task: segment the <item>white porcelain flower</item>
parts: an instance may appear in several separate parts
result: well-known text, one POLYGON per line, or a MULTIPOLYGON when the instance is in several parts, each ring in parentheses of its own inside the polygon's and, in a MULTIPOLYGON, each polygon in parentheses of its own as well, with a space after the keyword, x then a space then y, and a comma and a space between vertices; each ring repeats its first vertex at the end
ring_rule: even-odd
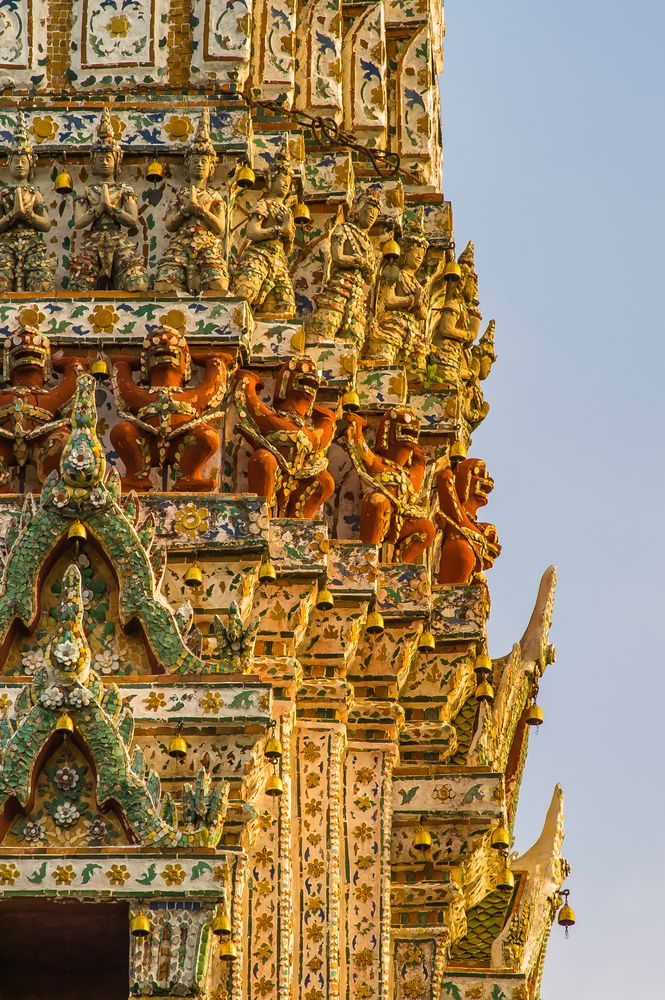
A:
POLYGON ((85 610, 89 610, 92 605, 92 602, 94 598, 94 594, 92 590, 88 589, 84 589, 82 592, 82 598, 83 606, 85 610))
POLYGON ((30 842, 35 842, 43 840, 45 835, 45 830, 42 824, 30 821, 25 823, 24 832, 24 838, 30 842))
POLYGON ((46 662, 43 650, 30 650, 23 654, 21 662, 24 673, 31 676, 44 666, 46 662))
POLYGON ((71 826, 78 820, 80 813, 76 806, 70 802, 64 802, 56 807, 54 815, 55 824, 61 827, 67 827, 71 826))
POLYGON ((57 770, 54 776, 54 781, 57 787, 62 790, 71 790, 75 788, 80 779, 78 771, 74 768, 65 765, 57 770))
POLYGON ((56 660, 63 664, 70 665, 76 663, 79 657, 79 648, 78 644, 69 640, 64 640, 55 647, 53 654, 56 660))
POLYGON ((105 649, 97 654, 94 661, 94 667, 99 673, 107 675, 118 672, 120 665, 119 654, 113 650, 105 649))
POLYGON ((62 706, 64 699, 62 691, 57 686, 51 686, 42 692, 40 699, 41 704, 46 708, 54 710, 62 706))
POLYGON ((92 697, 91 692, 84 688, 75 688, 68 693, 68 704, 74 708, 81 708, 90 704, 92 697))

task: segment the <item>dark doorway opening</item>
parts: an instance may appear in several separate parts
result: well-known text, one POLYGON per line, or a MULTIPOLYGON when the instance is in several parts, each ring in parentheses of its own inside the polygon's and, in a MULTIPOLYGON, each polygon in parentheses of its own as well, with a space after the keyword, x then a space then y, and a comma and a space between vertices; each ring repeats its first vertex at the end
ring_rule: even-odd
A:
POLYGON ((127 1000, 129 993, 129 957, 128 904, 121 902, 86 903, 75 901, 60 901, 32 898, 0 901, 0 1000, 92 1000, 127 1000))

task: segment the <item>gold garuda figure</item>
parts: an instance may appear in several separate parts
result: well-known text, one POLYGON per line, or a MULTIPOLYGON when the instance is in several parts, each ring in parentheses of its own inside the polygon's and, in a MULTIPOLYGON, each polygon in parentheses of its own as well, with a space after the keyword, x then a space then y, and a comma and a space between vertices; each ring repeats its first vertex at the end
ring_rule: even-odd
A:
POLYGON ((133 188, 117 180, 123 155, 120 145, 116 140, 108 107, 104 107, 97 132, 97 141, 91 151, 91 169, 94 180, 75 201, 75 227, 79 232, 79 246, 69 262, 69 289, 76 292, 110 289, 128 292, 141 292, 148 289, 148 281, 144 261, 134 240, 128 237, 136 234, 139 225, 137 198, 133 188))
POLYGON ((30 142, 23 112, 19 112, 12 145, 7 162, 9 180, 0 185, 0 292, 52 292, 55 286, 56 255, 48 251, 43 234, 48 232, 54 223, 50 218, 42 195, 38 188, 30 183, 36 164, 36 155, 30 142))
POLYGON ((234 268, 233 292, 248 302, 255 314, 278 313, 285 318, 293 318, 296 308, 295 295, 288 265, 288 256, 293 246, 295 231, 293 214, 286 201, 291 189, 293 174, 285 139, 269 170, 267 194, 258 200, 252 208, 244 234, 245 240, 234 268))
POLYGON ((20 473, 30 464, 35 467, 38 481, 41 486, 51 471, 58 468, 61 454, 69 436, 70 422, 63 409, 75 393, 77 376, 85 367, 85 360, 74 356, 63 357, 62 352, 52 360, 49 338, 32 327, 22 326, 15 330, 4 342, 2 366, 2 386, 0 390, 0 492, 9 492, 12 477, 16 471, 20 473), (50 385, 53 367, 63 372, 63 378, 54 385, 50 385))
POLYGON ((330 267, 328 279, 315 301, 315 309, 305 322, 305 330, 309 340, 347 339, 360 348, 365 341, 367 322, 367 287, 375 278, 376 260, 369 232, 379 216, 381 205, 378 188, 370 187, 355 198, 351 208, 349 220, 335 226, 330 237, 330 267))
POLYGON ((370 324, 367 341, 363 352, 368 360, 389 365, 402 364, 411 372, 424 370, 428 352, 426 324, 428 293, 427 285, 422 283, 417 276, 427 254, 428 242, 424 229, 421 217, 405 221, 400 240, 401 254, 397 261, 386 263, 381 271, 377 289, 375 316, 370 324))
POLYGON ((216 478, 203 476, 203 470, 220 448, 219 423, 222 417, 227 384, 227 365, 233 360, 228 354, 210 349, 192 354, 184 336, 177 330, 164 326, 149 333, 145 340, 140 358, 130 355, 114 355, 113 382, 118 412, 125 419, 111 427, 111 441, 125 467, 124 490, 148 491, 152 488, 150 469, 170 466, 175 476, 174 490, 188 492, 212 492, 217 486, 216 478), (192 361, 203 365, 204 373, 197 385, 191 385, 192 361), (134 382, 132 370, 140 365, 141 383, 134 382))
POLYGON ((385 542, 393 545, 393 562, 413 562, 431 545, 435 534, 435 528, 420 499, 427 468, 425 453, 419 444, 420 424, 418 417, 409 406, 397 406, 383 414, 377 428, 374 448, 369 447, 362 432, 368 421, 356 413, 348 413, 347 447, 363 486, 363 497, 360 515, 360 538, 367 544, 379 545, 385 542))
POLYGON ((180 189, 166 211, 164 228, 173 235, 157 266, 155 290, 163 294, 182 292, 193 294, 201 292, 227 292, 229 283, 228 272, 223 241, 226 225, 226 206, 223 194, 210 186, 217 163, 217 154, 211 139, 209 110, 204 108, 195 135, 185 154, 184 165, 187 184, 180 189))
POLYGON ((320 384, 320 375, 312 358, 304 356, 287 361, 277 373, 272 406, 266 405, 257 395, 263 384, 256 373, 244 370, 239 371, 236 392, 236 404, 240 420, 238 429, 254 449, 248 464, 249 491, 266 497, 269 510, 276 516, 298 518, 312 518, 334 491, 334 480, 328 469, 328 450, 332 440, 339 413, 316 404, 315 400, 320 384))

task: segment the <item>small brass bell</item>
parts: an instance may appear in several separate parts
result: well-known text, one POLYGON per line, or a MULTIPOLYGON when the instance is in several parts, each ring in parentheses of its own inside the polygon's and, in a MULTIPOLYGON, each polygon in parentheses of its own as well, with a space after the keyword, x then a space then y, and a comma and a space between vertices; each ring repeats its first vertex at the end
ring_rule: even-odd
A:
POLYGON ((175 760, 182 761, 186 757, 188 750, 188 746, 187 742, 181 733, 177 733, 170 741, 168 751, 168 755, 175 760))
POLYGON ((379 635, 383 633, 385 629, 384 619, 380 612, 373 610, 368 614, 366 624, 366 632, 371 635, 379 635))
POLYGON ((90 367, 90 373, 98 383, 104 382, 108 378, 109 372, 109 366, 105 358, 100 355, 93 361, 90 367))
POLYGON ((231 935, 232 931, 232 925, 230 916, 226 910, 221 910, 216 914, 211 927, 213 934, 220 937, 227 937, 231 935))
POLYGON ((506 859, 500 871, 497 879, 496 888, 500 890, 508 891, 514 889, 515 883, 515 879, 506 859))
POLYGON ((383 260, 386 262, 392 262, 397 260, 401 254, 401 250, 400 246, 394 238, 387 240, 382 249, 383 260))
POLYGON ((321 611, 330 611, 334 606, 334 599, 332 593, 325 587, 318 590, 316 601, 316 608, 321 611))
POLYGON ((271 734, 267 740, 264 751, 264 755, 271 761, 276 762, 282 758, 283 754, 283 748, 281 742, 277 737, 275 733, 275 727, 273 723, 271 734))
POLYGON ((147 180, 155 183, 161 181, 164 176, 164 166, 157 160, 152 160, 147 167, 145 176, 147 180))
POLYGON ((428 829, 424 825, 422 817, 413 839, 413 849, 419 852, 426 852, 430 850, 432 845, 432 837, 428 829))
POLYGON ((65 711, 60 714, 57 720, 55 728, 56 732, 73 733, 75 728, 74 723, 70 715, 65 711))
POLYGON ((202 586, 204 577, 201 569, 197 563, 188 568, 184 576, 183 580, 186 586, 191 588, 196 589, 202 586))
POLYGON ((259 569, 258 578, 260 582, 270 582, 276 580, 277 575, 274 567, 270 560, 267 556, 264 556, 261 562, 259 569))
POLYGON ((87 540, 87 531, 83 523, 77 520, 73 522, 68 530, 67 539, 71 541, 76 541, 83 542, 87 540))
POLYGON ((573 909, 569 904, 568 900, 569 894, 569 890, 563 890, 561 893, 564 899, 564 903, 559 911, 557 918, 558 924, 566 928, 566 936, 568 936, 568 929, 576 923, 576 917, 573 909))
POLYGON ((277 797, 282 795, 283 791, 283 782, 276 770, 270 776, 266 784, 265 791, 266 794, 272 797, 277 797))
POLYGON ((534 702, 529 707, 525 715, 525 720, 526 724, 533 727, 537 727, 543 724, 544 720, 544 714, 542 709, 534 702))
POLYGON ((493 665, 491 659, 487 653, 481 653, 476 657, 474 665, 474 670, 477 675, 482 676, 489 675, 492 671, 493 665))
POLYGON ((299 200, 295 206, 293 213, 294 220, 297 225, 308 226, 311 224, 311 214, 309 208, 304 202, 299 200))
POLYGON ((483 680, 476 686, 475 695, 476 699, 481 702, 492 703, 494 700, 494 691, 492 685, 487 680, 483 680))
POLYGON ((500 850, 507 851, 510 847, 511 840, 509 831, 504 826, 500 825, 491 831, 491 847, 496 850, 500 850))
POLYGON ((139 938, 144 938, 150 935, 153 928, 149 919, 145 914, 138 913, 132 918, 130 924, 130 929, 132 936, 139 938))
POLYGON ((342 408, 344 412, 357 412, 360 408, 360 397, 355 389, 351 389, 344 393, 342 400, 342 408))
POLYGON ((249 164, 244 162, 237 171, 235 179, 237 186, 243 189, 248 189, 253 187, 256 181, 255 173, 249 164))
POLYGON ((63 196, 72 193, 73 189, 74 189, 71 175, 65 170, 64 170, 57 174, 54 184, 54 188, 57 193, 63 196))
POLYGON ((467 450, 464 444, 457 439, 452 445, 449 452, 451 463, 455 464, 467 457, 467 450))
POLYGON ((237 957, 237 947, 233 941, 229 939, 221 941, 219 952, 219 958, 223 961, 234 961, 237 957))
POLYGON ((425 629, 420 635, 417 648, 420 653, 429 653, 434 651, 436 647, 435 637, 429 629, 425 629))
POLYGON ((461 279, 462 273, 460 266, 453 258, 445 266, 443 274, 444 280, 449 281, 457 281, 461 279))

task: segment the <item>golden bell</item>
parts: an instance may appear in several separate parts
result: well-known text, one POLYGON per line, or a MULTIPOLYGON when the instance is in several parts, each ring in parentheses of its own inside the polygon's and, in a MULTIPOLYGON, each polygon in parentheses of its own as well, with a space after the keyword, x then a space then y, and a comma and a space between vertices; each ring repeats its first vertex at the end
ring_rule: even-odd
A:
POLYGON ((106 380, 109 374, 109 367, 105 358, 98 356, 93 362, 90 367, 90 373, 98 383, 106 380))
POLYGON ((283 748, 279 739, 273 734, 267 739, 264 751, 264 755, 271 761, 277 761, 281 759, 283 755, 283 748))
POLYGON ((73 182, 71 176, 65 169, 56 176, 54 184, 54 188, 57 193, 64 195, 72 193, 73 189, 73 182))
POLYGON ((227 937, 231 935, 232 931, 232 925, 230 916, 226 910, 222 910, 216 914, 211 927, 213 934, 220 937, 227 937))
POLYGON ((153 160, 147 165, 145 177, 149 181, 154 182, 158 182, 163 179, 164 173, 164 166, 157 160, 153 160))
POLYGON ((326 587, 319 589, 316 600, 316 609, 323 611, 330 611, 334 606, 334 598, 330 591, 326 587))
POLYGON ((131 920, 130 925, 130 929, 132 936, 142 938, 149 936, 152 929, 151 923, 148 917, 144 914, 136 914, 131 920))
POLYGON ((544 714, 542 708, 534 703, 528 707, 525 717, 525 723, 530 726, 537 727, 543 724, 544 720, 544 714))
POLYGON ((474 665, 474 670, 477 675, 486 675, 491 673, 493 668, 492 660, 487 653, 481 653, 476 657, 474 665))
POLYGON ((255 173, 249 164, 245 163, 238 169, 235 179, 237 185, 243 189, 248 189, 254 186, 256 179, 255 173))
POLYGON ((368 614, 366 624, 366 632, 371 635, 378 635, 384 632, 385 626, 383 617, 380 612, 373 610, 368 614))
POLYGON ((394 238, 387 240, 382 249, 383 260, 387 262, 395 261, 401 256, 401 250, 400 246, 394 238))
POLYGON ((499 873, 496 884, 496 889, 508 891, 514 889, 515 883, 515 879, 511 870, 506 863, 504 864, 499 873))
POLYGON ((281 796, 283 792, 283 783, 281 778, 277 773, 273 773, 268 779, 265 789, 265 793, 270 796, 273 797, 281 796))
POLYGON ((79 541, 86 541, 87 537, 87 531, 83 523, 77 520, 73 522, 68 531, 67 536, 68 540, 79 541))
POLYGON ((436 642, 434 636, 429 629, 425 629, 420 635, 417 648, 419 652, 424 653, 434 652, 436 646, 436 642))
POLYGON ((414 850, 421 852, 429 851, 432 845, 432 837, 428 829, 425 828, 421 820, 421 822, 413 838, 413 845, 414 850))
POLYGON ((494 699, 494 693, 492 685, 488 681, 484 680, 479 683, 476 688, 475 695, 476 699, 481 702, 492 703, 494 699))
POLYGON ((566 901, 559 911, 557 918, 558 924, 567 928, 574 925, 577 922, 573 908, 566 901))
POLYGON ((344 412, 357 412, 360 408, 360 397, 355 389, 350 389, 342 396, 342 408, 344 412))
POLYGON ((311 214, 307 205, 303 202, 299 200, 296 205, 293 211, 294 222, 299 225, 307 226, 311 224, 311 214))
POLYGON ((496 850, 508 850, 510 847, 511 840, 509 831, 501 825, 491 830, 491 847, 496 850))
POLYGON ((178 760, 182 760, 186 757, 188 750, 188 744, 184 737, 179 732, 170 740, 168 751, 168 755, 172 758, 178 760))
POLYGON ((237 957, 237 948, 235 944, 231 939, 221 941, 219 952, 219 958, 224 961, 234 961, 237 957))
POLYGON ((449 453, 451 461, 455 460, 460 461, 467 457, 467 450, 464 444, 457 439, 452 445, 449 453))
POLYGON ((268 557, 264 557, 261 562, 259 569, 258 578, 260 582, 268 582, 276 580, 277 575, 273 565, 268 557))
POLYGON ((66 711, 61 713, 57 720, 55 728, 56 732, 61 732, 70 733, 74 732, 74 723, 70 715, 66 711))
POLYGON ((462 273, 460 266, 453 258, 445 266, 443 276, 446 281, 457 281, 461 279, 462 273))
POLYGON ((183 579, 185 585, 193 589, 198 588, 202 586, 204 577, 201 568, 195 563, 194 565, 189 567, 186 572, 183 579))

